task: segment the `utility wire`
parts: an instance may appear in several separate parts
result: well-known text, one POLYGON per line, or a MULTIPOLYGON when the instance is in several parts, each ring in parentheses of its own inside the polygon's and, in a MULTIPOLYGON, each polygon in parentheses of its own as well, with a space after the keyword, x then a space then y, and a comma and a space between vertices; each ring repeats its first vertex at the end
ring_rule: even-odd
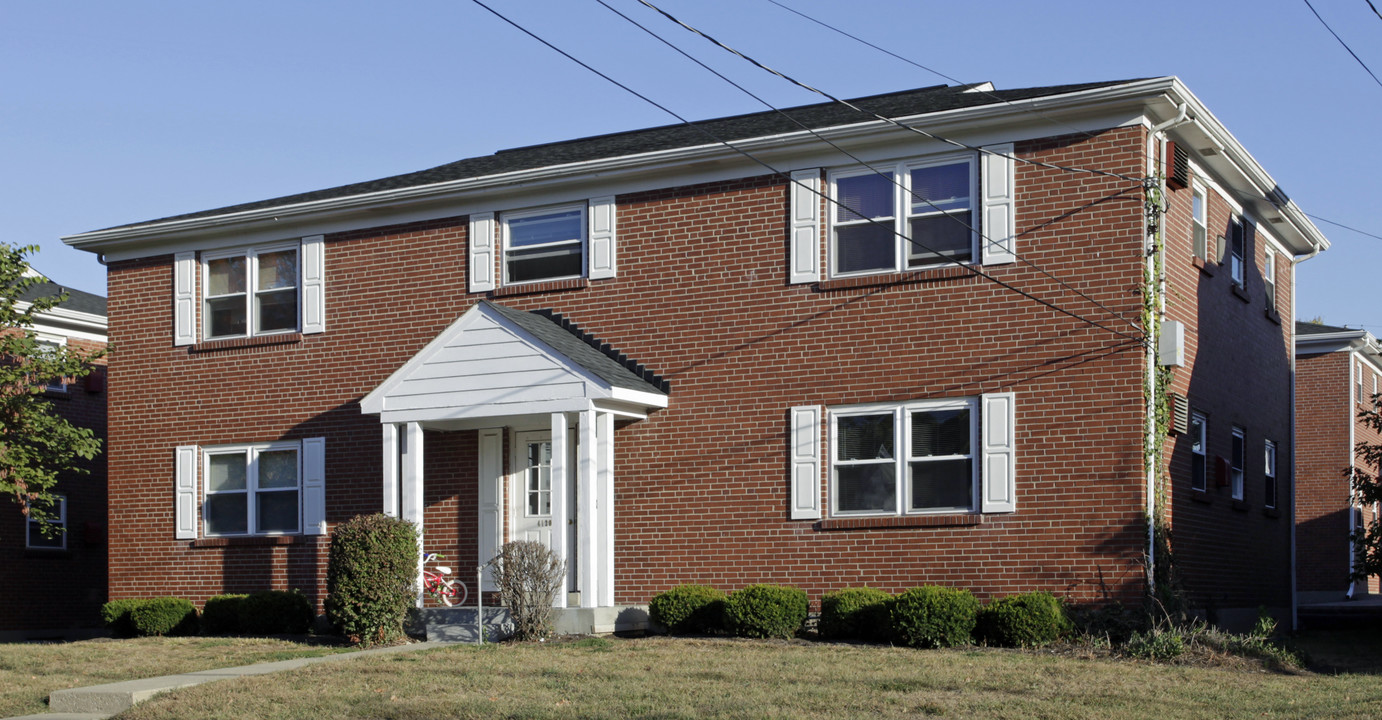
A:
POLYGON ((1382 18, 1382 12, 1379 12, 1377 7, 1373 4, 1372 0, 1366 0, 1368 5, 1379 18, 1382 18))
MULTIPOLYGON (((988 246, 999 246, 997 242, 956 215, 945 211, 930 200, 907 188, 897 180, 893 172, 879 169, 855 155, 797 119, 713 68, 676 45, 612 6, 605 0, 596 0, 599 4, 737 89, 793 123, 813 136, 875 174, 888 180, 891 184, 907 193, 915 200, 919 200, 976 235, 988 246)), ((1017 260, 1039 272, 1110 315, 1127 323, 1135 329, 1142 330, 1136 323, 1075 288, 1038 265, 1022 256, 1014 250, 1012 254, 1017 260)), ((911 243, 911 238, 904 239, 911 243)))
MULTIPOLYGON (((718 137, 702 126, 692 122, 670 109, 582 61, 487 5, 481 0, 470 0, 474 3, 516 29, 566 58, 605 80, 677 119, 683 124, 696 129, 713 141, 730 149, 768 170, 773 174, 792 182, 790 175, 749 153, 718 137)), ((1052 303, 991 275, 971 265, 961 266, 976 275, 1046 307, 1097 328, 1144 345, 1147 341, 1145 337, 1137 337, 1109 327, 1052 303)), ((801 185, 826 201, 853 211, 838 201, 817 190, 801 185)), ((940 252, 912 240, 914 245, 932 254, 940 256, 940 252)), ((878 221, 868 218, 871 223, 883 227, 878 221)), ((896 231, 889 228, 896 236, 896 231)))
POLYGON ((1305 3, 1317 18, 1344 48, 1364 69, 1381 88, 1382 86, 1382 81, 1367 65, 1329 25, 1312 5, 1309 0, 1304 0, 1305 3))
POLYGON ((861 113, 910 132, 957 147, 987 154, 1007 157, 1021 163, 1063 171, 1084 173, 1115 178, 1141 184, 1147 179, 1096 169, 1064 166, 999 153, 938 135, 917 127, 907 125, 877 113, 866 110, 848 101, 806 84, 763 64, 755 59, 723 43, 700 30, 682 21, 646 0, 637 0, 643 5, 657 12, 676 24, 757 67, 797 86, 861 113))
POLYGON ((1369 237, 1382 240, 1382 235, 1371 233, 1318 216, 1308 213, 1303 213, 1312 219, 1332 225, 1369 237))

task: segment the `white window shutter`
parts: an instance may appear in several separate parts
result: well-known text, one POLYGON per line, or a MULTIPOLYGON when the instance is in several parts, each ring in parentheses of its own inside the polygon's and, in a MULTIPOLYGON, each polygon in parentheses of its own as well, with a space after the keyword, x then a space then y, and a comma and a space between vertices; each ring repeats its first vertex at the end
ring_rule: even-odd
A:
POLYGON ((821 412, 819 406, 800 406, 791 408, 789 429, 791 482, 791 519, 821 519, 820 488, 821 466, 820 446, 821 442, 821 412))
POLYGON ((503 542, 503 471, 502 467, 503 453, 503 431, 499 429, 485 429, 478 432, 478 477, 479 481, 478 508, 479 535, 478 544, 478 561, 485 563, 483 574, 483 590, 497 590, 493 580, 492 567, 486 562, 496 555, 503 542))
POLYGON ((819 253, 821 226, 820 170, 813 169, 795 171, 791 175, 790 196, 790 215, 791 219, 789 247, 790 258, 789 283, 794 284, 817 282, 820 278, 820 262, 819 253))
POLYGON ((494 289, 495 243, 495 213, 477 213, 470 216, 469 237, 469 292, 486 292, 494 289))
POLYGON ((980 230, 981 258, 984 265, 1011 263, 1016 261, 1015 214, 1014 204, 1015 194, 1014 144, 987 145, 980 154, 983 207, 983 215, 980 230))
POLYGON ((615 277, 616 271, 616 205, 614 195, 590 199, 589 204, 589 260, 588 275, 589 279, 603 279, 615 277))
POLYGON ((301 321, 302 333, 309 334, 325 332, 324 265, 324 236, 317 235, 303 238, 301 242, 302 282, 302 317, 301 321))
POLYGON ((174 323, 174 346, 193 345, 196 341, 197 333, 196 312, 197 304, 195 294, 197 269, 198 265, 195 251, 175 254, 173 267, 174 323))
POLYGON ((197 484, 198 450, 197 446, 177 446, 175 458, 175 539, 195 539, 197 535, 197 484))
POLYGON ((325 438, 309 438, 302 441, 302 469, 303 475, 302 498, 303 534, 308 535, 326 535, 324 482, 325 462, 325 438))
POLYGON ((1015 512, 1015 400, 1013 392, 986 394, 982 396, 981 418, 982 438, 982 512, 987 513, 1015 512))

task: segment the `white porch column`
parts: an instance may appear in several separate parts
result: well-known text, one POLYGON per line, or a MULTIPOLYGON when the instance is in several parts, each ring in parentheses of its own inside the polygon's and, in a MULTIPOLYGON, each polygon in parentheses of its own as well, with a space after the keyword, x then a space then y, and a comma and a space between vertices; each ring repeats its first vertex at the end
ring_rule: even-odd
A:
POLYGON ((400 505, 401 517, 416 524, 418 529, 418 570, 416 590, 416 606, 421 608, 423 603, 422 568, 422 552, 424 547, 423 528, 423 432, 419 423, 409 422, 401 436, 401 455, 399 459, 399 472, 401 476, 400 493, 400 505))
POLYGON ((600 502, 596 491, 597 461, 598 454, 596 412, 592 409, 587 409, 578 415, 578 503, 577 522, 578 544, 577 557, 578 563, 577 586, 581 592, 581 606, 587 608, 598 607, 598 585, 597 578, 601 577, 600 557, 596 552, 598 545, 600 502))
MULTIPOLYGON (((568 475, 569 455, 567 437, 567 421, 564 413, 552 413, 550 422, 551 444, 551 462, 550 471, 551 493, 551 515, 553 522, 551 537, 552 549, 569 573, 568 523, 568 475)), ((569 583, 563 578, 562 587, 554 602, 554 607, 566 609, 569 587, 569 583)))
POLYGON ((400 513, 399 496, 399 444, 398 429, 396 425, 391 423, 381 424, 382 432, 382 514, 398 518, 400 513))
POLYGON ((600 559, 597 587, 598 598, 597 607, 614 607, 614 416, 610 413, 597 414, 596 443, 597 451, 596 494, 598 501, 597 525, 598 555, 600 559))

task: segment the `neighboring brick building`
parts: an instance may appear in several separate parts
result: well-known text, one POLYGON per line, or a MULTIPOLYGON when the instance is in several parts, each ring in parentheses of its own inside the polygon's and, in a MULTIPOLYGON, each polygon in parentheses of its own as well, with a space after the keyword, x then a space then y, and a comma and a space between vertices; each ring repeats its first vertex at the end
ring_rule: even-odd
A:
POLYGON ((1174 522, 1174 549, 1188 597, 1219 616, 1289 606, 1290 477, 1280 471, 1274 508, 1263 501, 1265 443, 1275 443, 1280 469, 1290 469, 1290 353, 1294 258, 1322 250, 1328 243, 1284 194, 1248 154, 1177 79, 1158 79, 1001 91, 986 86, 936 87, 859 99, 856 104, 920 131, 828 104, 509 150, 398 177, 71 236, 66 242, 107 258, 112 321, 111 596, 177 594, 200 601, 218 592, 297 587, 321 601, 329 528, 357 514, 384 510, 423 522, 428 547, 469 565, 509 538, 539 538, 571 560, 569 604, 587 628, 609 629, 620 606, 637 605, 674 584, 794 583, 812 594, 863 584, 895 591, 929 582, 969 587, 983 598, 1040 588, 1082 599, 1136 600, 1144 593, 1149 511, 1174 522), (1160 301, 1184 330, 1168 389, 1189 397, 1204 452, 1155 424, 1166 388, 1147 384, 1158 357, 1143 327, 1157 329, 1160 301), (1222 489, 1208 461, 1236 450, 1239 474, 1222 489), (1164 129, 1178 144, 1169 188, 1159 181, 1164 129), (1162 195, 1169 210, 1150 234, 1145 200, 1162 195), (1262 267, 1272 267, 1277 312, 1264 312, 1262 267))
MULTIPOLYGON (((54 537, 44 537, 36 523, 25 518, 12 500, 0 504, 0 546, 6 559, 0 563, 0 640, 19 640, 39 638, 77 637, 100 631, 99 607, 106 601, 107 582, 106 567, 106 460, 104 452, 91 461, 78 461, 88 473, 61 477, 54 490, 64 498, 56 510, 63 532, 54 537)), ((106 349, 106 298, 44 281, 29 288, 19 300, 23 303, 67 292, 68 300, 40 316, 33 329, 40 341, 91 352, 106 349)), ((47 387, 44 396, 51 401, 59 414, 76 426, 89 428, 104 441, 106 431, 105 359, 100 359, 86 378, 47 387)))
POLYGON ((1350 583, 1354 550, 1349 535, 1374 521, 1378 508, 1354 502, 1347 471, 1355 467, 1374 475, 1378 469, 1365 466, 1354 450, 1357 443, 1382 443, 1382 435, 1358 420, 1358 412, 1371 407, 1371 399, 1381 390, 1382 366, 1377 339, 1365 330, 1297 321, 1295 342, 1297 370, 1296 433, 1299 450, 1296 464, 1297 490, 1297 593, 1301 603, 1328 602, 1378 591, 1378 578, 1370 577, 1367 583, 1350 583))

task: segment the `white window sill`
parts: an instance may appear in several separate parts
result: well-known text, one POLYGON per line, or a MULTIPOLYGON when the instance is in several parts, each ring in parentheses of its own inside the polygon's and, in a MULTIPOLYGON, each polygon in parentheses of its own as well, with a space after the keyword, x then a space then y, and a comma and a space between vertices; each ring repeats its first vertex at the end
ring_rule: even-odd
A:
POLYGON ((815 528, 821 531, 921 527, 958 527, 983 525, 989 521, 985 515, 978 513, 947 513, 941 514, 899 516, 892 515, 886 516, 843 517, 824 519, 816 524, 815 528))
POLYGON ((189 347, 190 352, 197 353, 239 348, 245 348, 300 343, 303 337, 300 332, 219 339, 199 342, 189 347))

